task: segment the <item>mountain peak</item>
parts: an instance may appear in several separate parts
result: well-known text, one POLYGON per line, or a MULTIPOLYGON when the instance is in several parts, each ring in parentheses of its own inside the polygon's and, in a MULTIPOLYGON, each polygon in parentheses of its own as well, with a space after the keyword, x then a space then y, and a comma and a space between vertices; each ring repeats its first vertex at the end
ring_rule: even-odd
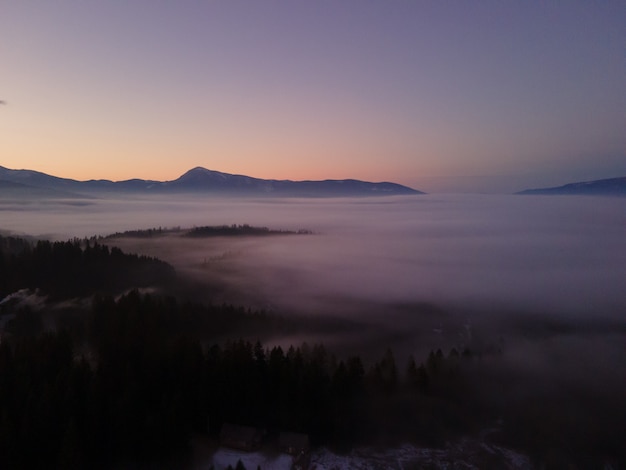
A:
POLYGON ((200 166, 197 166, 187 171, 185 174, 196 173, 212 173, 213 171, 200 166))
POLYGON ((231 175, 211 170, 201 167, 196 167, 191 169, 175 180, 170 183, 182 184, 201 185, 206 183, 227 180, 231 175))

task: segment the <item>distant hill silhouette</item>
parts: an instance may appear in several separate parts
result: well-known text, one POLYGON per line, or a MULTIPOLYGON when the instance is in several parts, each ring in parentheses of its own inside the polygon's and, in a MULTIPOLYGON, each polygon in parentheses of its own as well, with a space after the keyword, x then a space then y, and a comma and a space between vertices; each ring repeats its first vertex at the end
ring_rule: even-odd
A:
POLYGON ((515 193, 525 195, 596 195, 619 196, 626 196, 626 177, 614 178, 590 181, 572 183, 557 187, 530 189, 515 193))
POLYGON ((37 198, 38 199, 63 199, 88 198, 90 196, 82 195, 68 191, 39 186, 28 185, 11 181, 0 180, 0 198, 21 200, 37 198))
POLYGON ((423 194, 422 192, 399 184, 388 182, 368 182, 351 179, 340 180, 307 181, 269 180, 218 172, 199 167, 193 168, 175 180, 162 182, 149 180, 135 179, 116 182, 105 180, 80 181, 52 176, 37 171, 8 169, 0 166, 0 179, 7 182, 58 191, 68 191, 80 193, 117 192, 159 193, 204 193, 230 195, 256 195, 294 197, 322 197, 369 196, 423 194))

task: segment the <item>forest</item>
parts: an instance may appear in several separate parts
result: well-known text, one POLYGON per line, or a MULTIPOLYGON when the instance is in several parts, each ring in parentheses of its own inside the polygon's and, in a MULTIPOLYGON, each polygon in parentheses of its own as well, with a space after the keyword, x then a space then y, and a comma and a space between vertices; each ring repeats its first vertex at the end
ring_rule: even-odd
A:
POLYGON ((134 230, 114 233, 104 237, 99 237, 100 240, 108 240, 122 237, 133 238, 150 238, 173 234, 179 236, 200 238, 226 236, 228 237, 237 236, 263 236, 286 235, 311 235, 313 232, 307 229, 289 230, 277 230, 266 227, 262 227, 252 226, 248 224, 234 224, 230 225, 210 226, 202 226, 186 229, 179 227, 165 228, 161 227, 141 230, 134 230))
POLYGON ((171 283, 175 277, 173 267, 157 259, 123 253, 119 248, 113 248, 87 240, 74 240, 63 242, 53 242, 42 240, 32 244, 23 239, 12 237, 0 237, 0 298, 23 288, 39 289, 51 298, 62 299, 90 295, 96 292, 116 292, 132 287, 162 286, 171 283))
POLYGON ((0 310, 0 416, 0 452, 3 468, 109 468, 121 462, 149 462, 186 453, 192 435, 202 434, 217 437, 224 422, 265 428, 270 434, 286 430, 309 434, 313 445, 345 451, 356 445, 390 445, 407 442, 436 447, 464 435, 474 435, 497 422, 496 442, 528 453, 536 464, 556 469, 576 462, 579 468, 593 468, 608 459, 620 463, 626 462, 622 439, 626 408, 621 401, 592 402, 583 390, 565 388, 541 395, 513 393, 519 381, 502 373, 499 348, 433 350, 425 357, 395 357, 392 346, 376 361, 365 362, 359 355, 338 356, 322 344, 295 344, 287 348, 249 339, 265 329, 290 331, 294 320, 230 305, 207 305, 172 295, 167 289, 181 281, 170 265, 156 259, 129 254, 85 239, 64 242, 32 241, 13 237, 0 237, 0 310), (35 293, 47 301, 36 305, 24 300, 35 293))

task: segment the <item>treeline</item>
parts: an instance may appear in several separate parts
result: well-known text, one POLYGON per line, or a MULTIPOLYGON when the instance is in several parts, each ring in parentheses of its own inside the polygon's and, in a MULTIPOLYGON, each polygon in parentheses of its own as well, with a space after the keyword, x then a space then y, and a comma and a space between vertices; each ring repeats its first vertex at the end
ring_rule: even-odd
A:
POLYGON ((178 225, 177 227, 167 228, 162 227, 139 230, 133 230, 121 232, 116 232, 112 234, 106 236, 102 236, 94 238, 94 240, 98 240, 107 239, 127 237, 128 238, 150 238, 162 236, 167 234, 176 233, 183 231, 178 225))
POLYGON ((119 248, 110 248, 92 241, 78 239, 62 242, 39 241, 33 244, 18 238, 0 237, 0 298, 21 289, 39 289, 52 298, 67 298, 90 295, 96 292, 112 292, 137 287, 165 285, 173 281, 175 277, 174 269, 166 263, 154 258, 123 253, 119 248))
POLYGON ((35 337, 15 337, 0 344, 0 453, 3 457, 3 468, 78 468, 100 464, 105 467, 120 461, 158 459, 184 449, 193 433, 208 433, 216 437, 224 422, 252 425, 273 431, 288 430, 309 433, 313 443, 344 447, 382 436, 440 441, 466 429, 456 407, 437 397, 437 390, 450 389, 459 378, 461 356, 435 353, 417 368, 411 360, 408 370, 397 366, 390 350, 379 362, 367 368, 358 356, 338 360, 321 345, 292 347, 285 351, 278 346, 270 348, 242 340, 208 345, 172 331, 161 299, 132 292, 116 301, 107 297, 95 299, 90 319, 88 343, 82 344, 68 332, 47 332, 35 337), (442 411, 450 416, 445 430, 439 424, 442 411))
POLYGON ((62 468, 109 467, 118 462, 159 460, 186 450, 191 436, 197 432, 217 437, 224 422, 253 426, 273 432, 288 431, 308 433, 313 444, 342 450, 360 444, 392 445, 407 441, 434 447, 464 435, 476 435, 499 420, 503 421, 490 440, 527 452, 538 462, 570 463, 583 461, 591 469, 610 458, 624 463, 621 427, 624 421, 624 406, 578 401, 575 390, 560 390, 557 394, 516 394, 509 389, 525 386, 491 372, 500 359, 497 352, 487 355, 465 351, 434 351, 421 361, 410 358, 398 361, 388 349, 377 362, 365 364, 359 356, 337 358, 321 344, 284 348, 241 340, 220 342, 201 341, 185 333, 187 321, 194 318, 182 302, 134 291, 115 301, 110 297, 96 297, 88 317, 88 328, 84 338, 67 331, 48 332, 35 336, 13 336, 0 342, 0 452, 3 468, 62 468))
POLYGON ((246 224, 241 225, 233 224, 234 225, 211 226, 195 227, 189 230, 185 235, 189 237, 203 237, 226 236, 255 236, 282 235, 311 234, 311 231, 302 229, 297 231, 279 230, 270 229, 267 227, 257 227, 246 224))
POLYGON ((267 227, 258 227, 245 224, 233 224, 231 225, 205 226, 182 229, 180 227, 166 228, 161 227, 148 229, 119 232, 103 237, 94 238, 95 240, 127 237, 130 238, 152 238, 170 234, 176 234, 181 236, 194 237, 243 236, 291 235, 313 234, 312 230, 300 229, 296 231, 271 229, 267 227))

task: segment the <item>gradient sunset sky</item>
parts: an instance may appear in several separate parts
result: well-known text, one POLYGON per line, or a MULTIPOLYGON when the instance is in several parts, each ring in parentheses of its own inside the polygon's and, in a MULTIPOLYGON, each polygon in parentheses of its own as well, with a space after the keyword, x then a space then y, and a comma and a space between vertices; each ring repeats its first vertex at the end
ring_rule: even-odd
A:
POLYGON ((174 179, 194 166, 263 178, 292 179, 356 178, 373 181, 394 181, 427 191, 510 192, 525 188, 626 175, 626 1, 519 1, 221 0, 156 1, 152 0, 4 0, 0 7, 0 100, 7 102, 0 107, 0 165, 10 168, 25 168, 77 179, 174 179))

